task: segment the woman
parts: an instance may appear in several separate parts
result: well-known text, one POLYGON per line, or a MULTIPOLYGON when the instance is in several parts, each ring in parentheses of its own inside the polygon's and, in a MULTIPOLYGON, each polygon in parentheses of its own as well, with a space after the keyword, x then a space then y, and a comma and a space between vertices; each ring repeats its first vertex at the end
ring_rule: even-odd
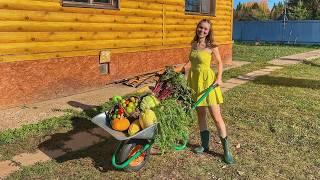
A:
MULTIPOLYGON (((193 99, 196 101, 201 97, 206 89, 213 84, 222 85, 222 74, 223 68, 220 55, 218 48, 214 43, 212 35, 212 25, 210 20, 204 19, 198 23, 193 41, 192 42, 191 52, 189 58, 189 62, 191 62, 191 67, 188 76, 188 80, 189 86, 196 92, 193 95, 193 99), (211 64, 212 55, 217 62, 218 68, 218 72, 216 77, 210 66, 211 64)), ((221 115, 220 108, 219 104, 223 103, 223 99, 221 90, 219 86, 211 91, 207 98, 202 101, 197 108, 198 122, 199 127, 200 131, 201 142, 201 146, 194 149, 196 153, 209 152, 209 132, 207 127, 206 116, 206 109, 208 109, 211 116, 214 121, 219 133, 220 138, 223 145, 224 153, 224 161, 228 164, 233 163, 233 159, 230 151, 229 150, 227 138, 226 126, 221 115)))

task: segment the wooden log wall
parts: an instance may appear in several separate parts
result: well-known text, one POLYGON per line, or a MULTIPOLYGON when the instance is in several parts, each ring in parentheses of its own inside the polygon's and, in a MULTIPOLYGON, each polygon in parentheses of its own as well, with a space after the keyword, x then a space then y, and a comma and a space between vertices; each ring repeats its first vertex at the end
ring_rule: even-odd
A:
POLYGON ((213 20, 214 26, 215 39, 218 44, 231 44, 232 40, 232 0, 217 1, 216 10, 216 17, 191 15, 185 13, 185 0, 120 0, 120 10, 67 7, 62 7, 60 0, 0 0, 0 62, 20 61, 27 60, 48 59, 58 57, 68 57, 90 55, 98 55, 101 49, 110 49, 112 53, 119 53, 173 48, 188 47, 193 37, 196 23, 203 18, 209 18, 213 20))

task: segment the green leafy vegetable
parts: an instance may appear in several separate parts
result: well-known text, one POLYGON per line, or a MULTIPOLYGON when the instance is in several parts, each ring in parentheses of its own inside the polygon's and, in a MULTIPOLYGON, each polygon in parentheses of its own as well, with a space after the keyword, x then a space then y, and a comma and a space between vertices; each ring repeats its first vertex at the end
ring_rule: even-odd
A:
POLYGON ((159 106, 158 106, 153 109, 157 117, 157 120, 160 124, 159 128, 158 133, 155 140, 155 144, 160 147, 162 152, 174 150, 173 146, 179 143, 180 140, 183 140, 185 134, 190 134, 190 128, 193 126, 194 118, 196 118, 194 114, 188 111, 187 113, 184 108, 184 107, 173 98, 169 98, 162 101, 159 106))

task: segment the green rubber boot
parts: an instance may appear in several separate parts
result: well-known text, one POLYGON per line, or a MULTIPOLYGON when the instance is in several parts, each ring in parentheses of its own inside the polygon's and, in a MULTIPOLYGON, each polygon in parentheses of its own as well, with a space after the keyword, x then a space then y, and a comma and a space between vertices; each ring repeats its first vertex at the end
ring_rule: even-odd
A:
POLYGON ((195 148, 194 151, 195 153, 199 154, 204 152, 208 152, 209 150, 209 131, 207 130, 202 131, 200 132, 201 142, 201 146, 195 148))
POLYGON ((223 147, 224 153, 224 159, 225 163, 229 164, 233 164, 234 163, 232 155, 229 149, 228 144, 227 137, 224 138, 220 137, 223 147))

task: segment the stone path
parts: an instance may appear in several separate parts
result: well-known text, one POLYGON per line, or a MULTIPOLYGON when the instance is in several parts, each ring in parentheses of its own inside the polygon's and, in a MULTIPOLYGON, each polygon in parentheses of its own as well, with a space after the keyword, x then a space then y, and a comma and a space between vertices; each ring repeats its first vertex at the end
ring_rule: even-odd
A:
MULTIPOLYGON (((10 160, 4 161, 0 161, 0 179, 4 178, 9 175, 9 174, 18 170, 23 166, 29 166, 39 162, 49 161, 61 156, 71 151, 75 151, 80 150, 86 148, 103 141, 105 139, 111 137, 105 131, 100 128, 94 128, 71 135, 68 140, 62 143, 59 148, 52 150, 40 148, 33 153, 23 153, 15 156, 10 160)), ((276 70, 282 69, 284 65, 285 66, 299 63, 320 57, 320 50, 316 50, 318 51, 313 51, 296 55, 288 56, 273 60, 268 62, 274 66, 266 66, 265 68, 255 71, 228 80, 221 86, 223 93, 235 87, 253 80, 260 76, 267 75, 271 73, 276 70)), ((122 95, 134 90, 134 88, 130 89, 122 89, 126 87, 121 87, 108 87, 106 89, 100 90, 104 93, 111 95, 111 92, 115 92, 115 89, 111 88, 117 88, 116 94, 122 95), (122 92, 118 91, 121 89, 122 92)), ((87 104, 94 105, 98 105, 93 103, 78 103, 80 109, 86 108, 90 108, 87 104), (85 107, 80 107, 81 104, 85 107)), ((70 105, 70 101, 72 101, 77 95, 68 97, 63 103, 70 105)), ((32 105, 39 107, 43 106, 47 103, 51 104, 49 100, 49 102, 44 102, 32 105)), ((67 108, 56 105, 53 105, 48 107, 50 108, 67 108)), ((100 99, 100 103, 104 102, 107 99, 100 99)), ((92 92, 91 96, 84 96, 89 98, 96 93, 92 92)), ((13 108, 11 112, 18 110, 13 108)), ((51 115, 56 116, 54 113, 51 115)), ((75 108, 75 105, 71 106, 75 108)))
POLYGON ((297 54, 295 55, 285 56, 278 59, 276 59, 269 61, 270 64, 275 65, 286 66, 301 63, 305 61, 309 61, 320 57, 320 50, 314 50, 309 52, 297 54))

